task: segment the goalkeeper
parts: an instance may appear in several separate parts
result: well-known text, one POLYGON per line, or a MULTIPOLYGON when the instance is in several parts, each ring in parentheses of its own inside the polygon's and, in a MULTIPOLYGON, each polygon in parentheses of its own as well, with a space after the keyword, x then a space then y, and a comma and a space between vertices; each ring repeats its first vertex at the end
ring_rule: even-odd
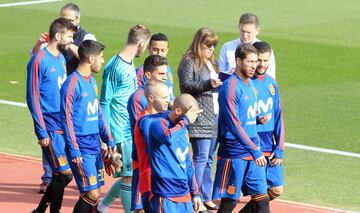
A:
MULTIPOLYGON (((74 213, 92 213, 101 194, 100 188, 104 183, 104 170, 101 149, 101 144, 99 136, 107 145, 103 154, 106 156, 113 153, 114 142, 108 129, 98 101, 98 87, 93 74, 99 72, 104 62, 103 55, 104 45, 92 40, 87 40, 80 45, 78 50, 80 61, 78 68, 69 76, 61 88, 60 95, 61 100, 60 107, 61 124, 65 134, 67 157, 77 185, 80 192, 80 196, 73 210, 74 213)), ((112 158, 107 164, 112 162, 112 158)))

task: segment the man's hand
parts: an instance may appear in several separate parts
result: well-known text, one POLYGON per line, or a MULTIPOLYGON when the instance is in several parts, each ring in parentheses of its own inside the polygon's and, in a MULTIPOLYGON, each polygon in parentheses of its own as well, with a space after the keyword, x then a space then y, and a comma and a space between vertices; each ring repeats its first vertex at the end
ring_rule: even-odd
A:
POLYGON ((201 204, 201 199, 198 197, 194 197, 193 200, 193 205, 194 211, 195 213, 199 212, 200 207, 202 203, 201 204))
POLYGON ((121 154, 114 152, 113 151, 111 147, 110 148, 109 146, 110 150, 102 150, 102 155, 104 163, 104 168, 106 173, 110 176, 116 172, 120 172, 123 164, 121 160, 121 154))
POLYGON ((203 113, 203 110, 202 109, 198 110, 195 110, 191 107, 190 107, 185 114, 186 115, 187 115, 190 121, 190 123, 194 123, 196 120, 198 116, 202 111, 203 113))
POLYGON ((257 166, 261 166, 262 167, 267 165, 267 163, 266 159, 262 154, 262 156, 256 159, 255 158, 255 162, 257 166))
POLYGON ((47 147, 48 146, 50 142, 50 138, 46 138, 38 140, 38 144, 42 147, 47 147))
POLYGON ((271 114, 265 114, 267 115, 257 117, 257 119, 258 123, 263 124, 267 123, 270 119, 271 118, 271 114))
POLYGON ((32 50, 33 55, 34 54, 38 52, 41 48, 41 46, 45 43, 47 43, 49 39, 47 31, 46 33, 41 34, 37 41, 36 42, 32 50))
POLYGON ((217 88, 222 85, 222 81, 219 79, 211 79, 211 83, 213 88, 217 88))
POLYGON ((271 164, 275 166, 278 165, 280 165, 282 163, 282 159, 280 158, 272 158, 271 160, 271 164))

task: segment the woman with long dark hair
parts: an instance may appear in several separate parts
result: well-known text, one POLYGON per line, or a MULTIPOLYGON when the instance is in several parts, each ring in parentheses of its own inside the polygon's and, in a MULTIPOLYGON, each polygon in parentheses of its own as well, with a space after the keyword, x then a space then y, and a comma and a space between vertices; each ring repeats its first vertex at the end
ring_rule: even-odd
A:
POLYGON ((212 167, 215 154, 216 120, 216 116, 214 110, 213 96, 212 91, 217 88, 222 84, 220 80, 213 77, 212 73, 218 73, 218 68, 215 62, 215 56, 214 52, 218 41, 217 35, 210 28, 200 28, 196 33, 190 46, 180 62, 178 69, 178 74, 181 93, 190 93, 198 102, 200 107, 203 111, 194 123, 188 127, 190 140, 193 151, 193 158, 197 183, 198 183, 204 205, 209 210, 216 210, 217 206, 211 201, 212 183, 212 167))

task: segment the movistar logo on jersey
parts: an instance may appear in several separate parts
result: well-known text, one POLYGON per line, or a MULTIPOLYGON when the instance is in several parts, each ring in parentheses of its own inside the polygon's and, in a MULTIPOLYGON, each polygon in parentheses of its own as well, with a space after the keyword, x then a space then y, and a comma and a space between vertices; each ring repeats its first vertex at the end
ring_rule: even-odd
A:
POLYGON ((98 120, 98 115, 99 103, 97 99, 94 99, 93 103, 89 101, 87 107, 87 113, 89 117, 88 117, 87 121, 93 121, 98 120))
POLYGON ((247 116, 248 122, 247 120, 246 125, 256 125, 256 118, 258 111, 258 106, 256 102, 254 105, 249 105, 247 112, 247 116))
POLYGON ((67 77, 67 75, 65 74, 62 76, 64 77, 58 76, 58 88, 60 89, 62 85, 65 81, 67 77))
POLYGON ((256 103, 252 106, 251 104, 248 108, 247 113, 247 118, 249 119, 256 118, 258 107, 257 108, 257 103, 256 103))
POLYGON ((273 99, 270 97, 269 97, 266 102, 265 104, 263 100, 259 100, 258 103, 258 113, 266 113, 273 109, 273 99))

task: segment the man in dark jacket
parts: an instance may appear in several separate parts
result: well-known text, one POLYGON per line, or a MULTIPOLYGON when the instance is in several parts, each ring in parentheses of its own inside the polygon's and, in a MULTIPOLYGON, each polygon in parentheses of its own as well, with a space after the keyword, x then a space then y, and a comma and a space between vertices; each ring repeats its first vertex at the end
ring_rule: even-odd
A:
MULTIPOLYGON (((73 36, 73 42, 70 47, 70 49, 62 52, 65 57, 66 61, 67 75, 71 74, 77 67, 79 63, 78 47, 83 41, 88 40, 92 40, 96 41, 96 37, 92 34, 85 31, 80 25, 80 8, 76 4, 72 3, 68 3, 61 8, 60 13, 60 17, 70 20, 77 28, 77 30, 73 36)), ((32 54, 34 54, 42 48, 47 45, 47 33, 43 33, 39 38, 35 44, 32 50, 32 54)))

